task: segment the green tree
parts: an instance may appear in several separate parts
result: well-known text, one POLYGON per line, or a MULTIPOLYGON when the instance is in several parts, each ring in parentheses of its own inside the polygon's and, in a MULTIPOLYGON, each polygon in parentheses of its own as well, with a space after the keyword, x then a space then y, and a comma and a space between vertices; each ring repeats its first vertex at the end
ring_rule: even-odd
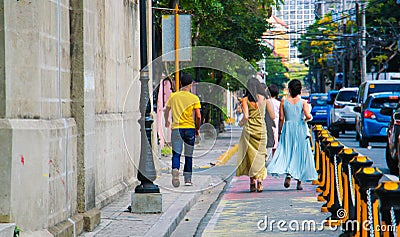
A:
POLYGON ((385 70, 383 65, 388 64, 388 71, 399 71, 400 65, 400 61, 398 40, 400 39, 400 5, 396 4, 396 0, 388 0, 383 2, 379 0, 372 0, 367 4, 366 17, 367 21, 366 23, 368 35, 367 36, 367 47, 371 52, 368 57, 368 69, 373 65, 377 68, 377 76, 385 70))
MULTIPOLYGON (((189 1, 179 1, 182 12, 191 14, 192 18, 192 37, 194 46, 210 46, 224 49, 237 54, 253 64, 263 58, 264 55, 270 55, 271 51, 267 47, 263 46, 259 43, 259 39, 269 26, 266 20, 270 15, 272 6, 278 6, 281 0, 231 0, 227 1, 221 0, 193 0, 189 1)), ((155 15, 156 27, 155 25, 157 54, 161 56, 161 14, 171 14, 171 12, 155 11, 155 15)), ((162 8, 171 7, 177 0, 161 0, 155 2, 156 6, 162 8)), ((216 80, 216 84, 224 85, 223 76, 216 72, 215 76, 216 80)))

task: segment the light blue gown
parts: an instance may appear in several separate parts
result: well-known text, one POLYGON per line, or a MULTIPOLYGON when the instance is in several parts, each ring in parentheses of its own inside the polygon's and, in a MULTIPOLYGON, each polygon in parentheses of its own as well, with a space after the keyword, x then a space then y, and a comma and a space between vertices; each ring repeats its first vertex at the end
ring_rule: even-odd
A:
POLYGON ((314 157, 311 148, 309 138, 307 134, 308 128, 306 123, 304 120, 304 114, 302 106, 302 100, 300 100, 296 103, 292 104, 287 100, 285 98, 284 105, 284 114, 285 120, 278 145, 275 153, 268 167, 268 172, 272 174, 290 174, 295 179, 302 181, 307 181, 316 180, 318 177, 315 167, 314 157))

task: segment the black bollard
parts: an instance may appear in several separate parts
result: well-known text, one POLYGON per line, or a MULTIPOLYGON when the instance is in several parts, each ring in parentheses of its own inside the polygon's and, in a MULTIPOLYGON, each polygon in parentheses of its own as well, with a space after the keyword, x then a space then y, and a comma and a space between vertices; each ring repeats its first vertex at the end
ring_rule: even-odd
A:
POLYGON ((367 236, 372 236, 379 237, 380 233, 376 228, 379 224, 378 201, 377 197, 373 191, 373 189, 377 187, 379 181, 383 175, 383 174, 378 168, 374 167, 365 167, 367 168, 362 168, 356 172, 355 176, 359 183, 359 192, 361 199, 361 219, 359 223, 361 228, 359 232, 360 232, 362 237, 367 236), (369 225, 365 225, 364 223, 369 223, 369 225))
MULTIPOLYGON (((331 178, 331 164, 329 160, 327 147, 330 143, 338 141, 335 138, 330 136, 325 138, 321 141, 321 150, 322 150, 321 154, 321 158, 323 161, 323 171, 322 175, 323 177, 322 181, 320 185, 316 190, 316 192, 320 192, 320 193, 317 199, 319 201, 327 201, 327 197, 328 198, 331 185, 330 186, 331 178)), ((321 211, 326 212, 327 212, 327 210, 321 209, 321 211)))
POLYGON ((382 222, 380 225, 381 236, 386 237, 392 237, 397 236, 400 232, 400 182, 389 181, 385 181, 380 183, 378 187, 373 192, 378 196, 380 204, 379 207, 382 222))
MULTIPOLYGON (((351 169, 352 173, 352 177, 355 200, 355 204, 356 222, 359 223, 361 222, 361 201, 359 183, 355 176, 355 173, 362 168, 372 166, 373 162, 369 157, 363 156, 358 155, 351 160, 349 164, 350 164, 351 169)), ((349 230, 355 228, 345 228, 349 231, 345 231, 346 234, 353 234, 350 236, 360 236, 360 232, 354 231, 349 232, 351 231, 349 230)))
MULTIPOLYGON (((314 137, 314 151, 315 167, 318 174, 318 180, 313 181, 312 185, 319 185, 320 183, 321 165, 322 165, 320 157, 320 151, 319 138, 318 140, 319 134, 322 130, 323 132, 323 128, 322 125, 316 125, 313 127, 314 137)), ((327 129, 326 132, 328 133, 327 129)))
POLYGON ((341 170, 341 160, 337 155, 344 147, 344 145, 338 142, 333 142, 327 145, 327 151, 329 159, 330 165, 330 190, 326 205, 327 210, 331 213, 331 216, 326 219, 325 225, 330 226, 339 226, 341 222, 340 223, 341 218, 338 214, 338 210, 342 208, 342 197, 343 191, 342 182, 341 177, 342 179, 341 170))
POLYGON ((316 139, 316 151, 317 151, 314 155, 319 157, 315 158, 319 160, 319 168, 317 169, 318 177, 318 181, 319 185, 316 189, 316 192, 322 192, 321 187, 323 187, 325 182, 326 177, 326 168, 325 157, 325 153, 323 149, 322 140, 327 139, 325 138, 332 137, 328 134, 330 133, 326 130, 321 130, 323 131, 320 131, 316 139))
POLYGON ((353 178, 354 180, 352 169, 350 166, 350 162, 353 158, 358 156, 358 152, 351 148, 345 148, 339 152, 338 156, 339 156, 342 162, 342 166, 343 188, 343 198, 342 202, 344 211, 342 221, 345 232, 339 236, 341 237, 352 236, 354 229, 350 229, 346 228, 346 223, 349 221, 356 221, 355 204, 355 196, 354 185, 353 178))

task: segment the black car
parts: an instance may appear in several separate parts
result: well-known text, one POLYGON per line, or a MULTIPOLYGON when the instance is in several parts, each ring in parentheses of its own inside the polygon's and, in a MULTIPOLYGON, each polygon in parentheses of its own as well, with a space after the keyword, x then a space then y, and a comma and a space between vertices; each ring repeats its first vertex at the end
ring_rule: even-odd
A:
POLYGON ((400 146, 400 102, 395 110, 389 108, 385 108, 380 111, 387 115, 391 115, 391 119, 388 128, 387 135, 386 158, 386 162, 391 174, 395 175, 399 175, 400 146))

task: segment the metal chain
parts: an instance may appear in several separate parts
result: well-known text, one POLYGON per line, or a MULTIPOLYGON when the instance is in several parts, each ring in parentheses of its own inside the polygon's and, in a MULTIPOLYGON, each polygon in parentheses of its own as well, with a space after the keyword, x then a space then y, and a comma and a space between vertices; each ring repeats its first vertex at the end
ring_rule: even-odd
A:
POLYGON ((352 172, 351 166, 352 165, 348 164, 349 176, 349 178, 351 198, 353 206, 355 206, 355 194, 353 185, 353 181, 352 172))
POLYGON ((371 189, 368 189, 366 193, 367 193, 367 200, 368 218, 370 226, 369 230, 370 232, 370 237, 374 237, 374 230, 373 217, 372 206, 371 189))
POLYGON ((337 193, 337 197, 339 202, 339 205, 342 206, 342 202, 341 198, 340 187, 338 175, 338 171, 337 158, 335 154, 334 157, 334 165, 335 177, 337 193))
POLYGON ((391 220, 391 226, 393 229, 393 236, 396 237, 397 237, 397 229, 396 218, 395 214, 394 209, 392 206, 390 210, 391 220))

